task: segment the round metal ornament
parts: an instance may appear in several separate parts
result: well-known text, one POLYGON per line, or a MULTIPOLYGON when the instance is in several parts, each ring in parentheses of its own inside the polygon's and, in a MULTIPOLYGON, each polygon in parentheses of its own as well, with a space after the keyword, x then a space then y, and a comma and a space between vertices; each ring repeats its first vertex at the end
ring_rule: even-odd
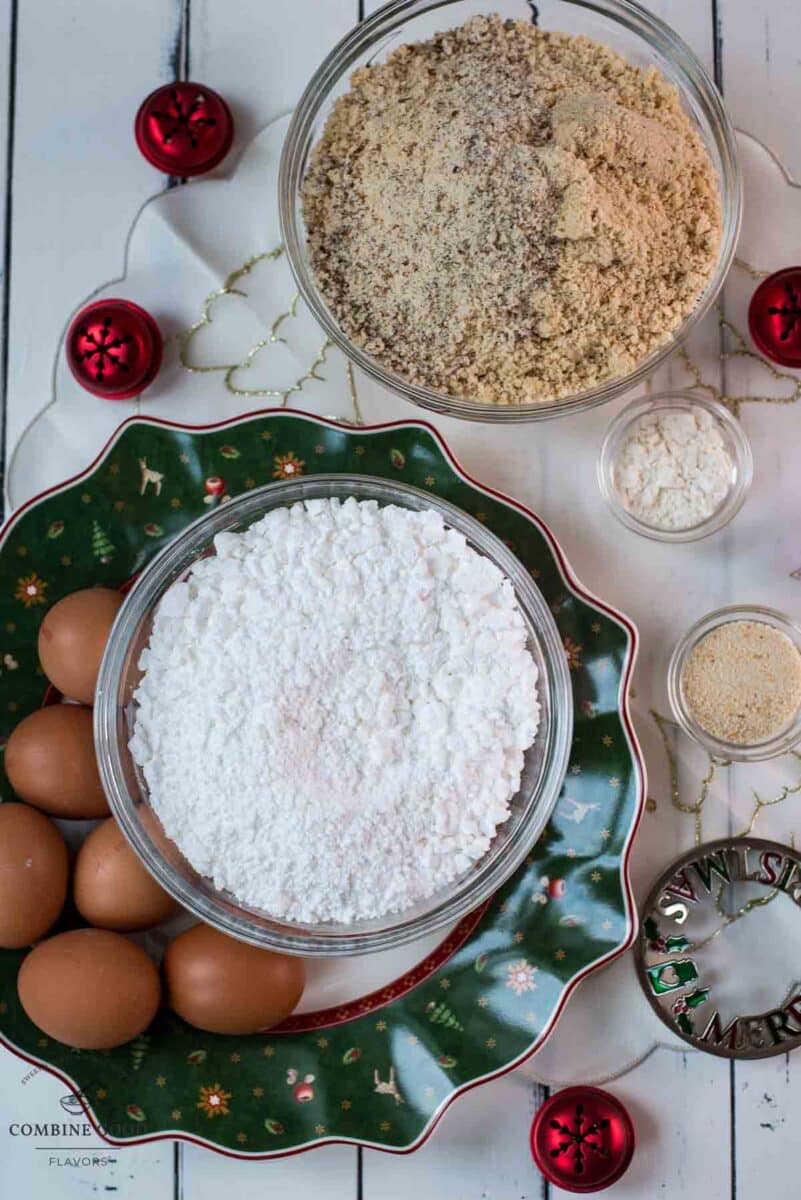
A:
POLYGON ((786 1052, 801 1045, 801 897, 801 855, 790 846, 747 836, 722 839, 701 845, 674 861, 656 882, 643 907, 640 932, 634 950, 637 973, 648 1000, 663 1022, 677 1035, 695 1047, 726 1058, 755 1059, 786 1052))

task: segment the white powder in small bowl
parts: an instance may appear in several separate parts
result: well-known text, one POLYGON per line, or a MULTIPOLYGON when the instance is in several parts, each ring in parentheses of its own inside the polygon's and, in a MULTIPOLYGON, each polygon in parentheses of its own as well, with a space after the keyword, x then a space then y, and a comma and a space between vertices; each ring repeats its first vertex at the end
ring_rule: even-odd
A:
POLYGON ((622 504, 634 517, 652 528, 668 530, 686 530, 705 522, 719 509, 730 492, 733 462, 720 428, 713 415, 700 407, 692 409, 658 409, 636 418, 627 430, 614 462, 614 483, 622 504))
POLYGON ((524 756, 538 728, 537 667, 527 647, 527 628, 509 580, 432 510, 418 512, 351 499, 313 500, 272 511, 242 534, 224 533, 215 538, 216 556, 198 561, 186 581, 172 585, 156 613, 148 647, 143 652, 131 752, 144 773, 152 804, 166 831, 196 870, 243 903, 287 920, 349 923, 407 909, 459 876, 485 854, 520 785, 524 756))

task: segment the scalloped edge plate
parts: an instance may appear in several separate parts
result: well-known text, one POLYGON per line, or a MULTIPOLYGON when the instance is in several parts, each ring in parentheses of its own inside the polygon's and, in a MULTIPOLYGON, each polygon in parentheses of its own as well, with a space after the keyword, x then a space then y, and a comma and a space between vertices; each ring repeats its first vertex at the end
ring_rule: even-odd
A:
MULTIPOLYGON (((6 623, 2 651, 29 671, 0 672, 0 699, 26 680, 25 701, 3 705, 0 729, 40 703, 42 687, 31 648, 44 606, 77 586, 58 579, 52 589, 37 570, 51 541, 66 549, 78 530, 83 537, 75 552, 89 558, 77 587, 93 582, 117 586, 133 572, 113 564, 117 553, 108 536, 123 532, 134 571, 219 495, 204 489, 202 480, 255 468, 279 477, 287 454, 304 469, 283 435, 325 468, 401 477, 474 502, 477 496, 491 528, 508 520, 537 552, 541 586, 561 625, 574 682, 577 757, 586 756, 594 721, 608 732, 597 740, 596 775, 574 762, 548 828, 527 861, 463 935, 446 938, 419 982, 416 970, 352 1005, 302 1017, 305 1033, 288 1026, 250 1039, 218 1039, 190 1030, 168 1012, 158 1018, 141 1054, 163 1055, 174 1083, 149 1088, 151 1111, 172 1102, 172 1116, 193 1128, 171 1128, 132 1099, 144 1099, 146 1073, 128 1061, 129 1046, 105 1054, 78 1053, 53 1042, 48 1062, 33 1050, 46 1048, 19 1008, 12 973, 0 971, 2 1025, 18 1025, 22 1046, 0 1031, 0 1041, 19 1057, 52 1073, 81 1096, 90 1122, 108 1144, 123 1146, 168 1138, 191 1141, 237 1158, 272 1158, 338 1142, 406 1154, 423 1144, 455 1097, 516 1068, 543 1045, 576 985, 588 974, 623 954, 634 941, 638 921, 628 871, 633 840, 645 805, 645 766, 629 714, 628 694, 639 638, 633 622, 580 584, 549 528, 525 505, 475 480, 462 468, 437 430, 423 420, 399 421, 357 428, 288 409, 267 409, 199 427, 139 416, 124 421, 88 469, 28 501, 8 520, 0 535, 0 588, 16 576, 17 590, 0 607, 12 605, 16 620, 6 623), (142 521, 162 494, 121 467, 122 452, 148 436, 156 450, 173 441, 181 494, 163 497, 164 525, 142 521), (55 514, 54 499, 69 493, 94 516, 99 498, 76 486, 92 480, 108 493, 102 542, 86 537, 91 522, 77 520, 62 543, 66 522, 30 519, 55 514), (256 422, 262 432, 243 451, 230 444, 214 445, 216 434, 256 422), (611 639, 608 654, 587 649, 564 632, 564 628, 611 639), (290 1060, 289 1074, 319 1080, 302 1104, 285 1078, 290 1060), (240 1105, 248 1070, 251 1079, 270 1078, 248 1110, 240 1105), (232 1096, 242 1125, 256 1121, 262 1145, 246 1150, 257 1139, 227 1120, 232 1096), (9 552, 23 526, 38 535, 44 550, 15 543, 16 559, 9 552), (175 1060, 174 1041, 205 1046, 175 1060), (607 919, 592 931, 584 928, 605 903, 607 919), (609 729, 624 733, 616 752, 597 749, 614 745, 609 729), (544 994, 546 1013, 532 1011, 538 988, 544 994), (206 1137, 198 1122, 214 1117, 214 1136, 206 1137), (95 1087, 104 1071, 114 1076, 110 1089, 95 1087), (621 776, 600 778, 617 760, 621 776), (380 1113, 376 1137, 365 1126, 380 1113), (107 1120, 117 1112, 134 1124, 107 1120), (605 813, 612 828, 595 828, 605 813), (433 472, 444 467, 451 477, 438 479, 433 472), (388 1020, 370 1021, 378 1008, 388 1020), (606 708, 589 698, 606 695, 606 708), (177 1103, 192 1105, 183 1118, 177 1103), (588 610, 602 619, 587 624, 588 610), (243 1053, 228 1053, 235 1040, 243 1053)), ((70 555, 60 555, 65 576, 74 564, 70 555)))

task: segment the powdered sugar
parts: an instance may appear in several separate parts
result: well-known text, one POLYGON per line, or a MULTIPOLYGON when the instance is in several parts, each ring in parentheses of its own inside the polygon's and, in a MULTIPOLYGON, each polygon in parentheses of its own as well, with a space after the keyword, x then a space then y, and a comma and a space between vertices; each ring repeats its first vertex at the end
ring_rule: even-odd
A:
POLYGON ((131 746, 166 831, 197 870, 247 904, 291 920, 348 922, 404 910, 453 879, 485 853, 519 786, 524 752, 534 740, 538 723, 537 668, 526 646, 527 630, 509 581, 432 510, 417 512, 353 500, 314 500, 273 511, 243 534, 219 534, 215 556, 199 561, 187 581, 174 585, 161 603, 141 665, 144 670, 131 746))

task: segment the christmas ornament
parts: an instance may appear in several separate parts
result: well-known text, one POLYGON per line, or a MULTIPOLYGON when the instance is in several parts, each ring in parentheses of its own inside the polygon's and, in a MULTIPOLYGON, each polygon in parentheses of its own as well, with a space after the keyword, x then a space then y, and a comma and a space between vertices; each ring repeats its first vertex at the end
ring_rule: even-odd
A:
POLYGON ((293 1089, 292 1094, 293 1100, 298 1103, 303 1104, 311 1102, 314 1098, 314 1091, 313 1084, 316 1077, 312 1074, 308 1074, 300 1081, 298 1081, 298 1071, 294 1068, 290 1068, 287 1073, 287 1084, 293 1089))
POLYGON ((206 494, 202 502, 207 505, 211 504, 225 494, 226 486, 225 480, 221 477, 217 476, 213 476, 206 479, 204 483, 204 490, 206 494))
MULTIPOLYGON (((801 906, 801 855, 791 847, 745 835, 706 843, 681 856, 660 876, 645 903, 635 957, 638 978, 654 1010, 669 1028, 695 1047, 723 1057, 753 1059, 786 1052, 801 1045, 801 981, 789 979, 782 985, 765 976, 764 965, 757 980, 753 976, 754 968, 724 940, 727 928, 745 919, 754 911, 784 896, 801 906), (779 1003, 768 1011, 743 1014, 741 994, 752 983, 762 992, 772 983, 779 1003), (724 906, 724 897, 730 906, 733 887, 749 884, 749 899, 733 912, 724 906), (742 963, 743 969, 731 970, 729 962, 742 963)), ((793 952, 776 933, 776 976, 793 965, 793 952)))
POLYGON ((195 176, 210 171, 222 161, 230 149, 234 134, 233 118, 227 104, 219 94, 201 84, 190 82, 178 82, 156 89, 142 102, 135 120, 135 137, 140 151, 150 163, 165 173, 181 177, 195 176))
POLYGON ((587 1193, 602 1190, 621 1178, 630 1164, 635 1149, 635 1130, 625 1107, 610 1093, 591 1086, 575 1086, 563 1090, 551 1096, 538 1111, 532 1124, 530 1136, 531 1153, 537 1166, 546 1179, 564 1190, 576 1193, 587 1193))
POLYGON ((103 398, 119 400, 128 399, 144 391, 154 380, 161 364, 163 345, 161 334, 151 315, 134 303, 121 299, 107 299, 90 304, 79 312, 70 325, 66 338, 66 358, 72 374, 81 385, 92 394, 103 398))
POLYGON ((748 318, 750 335, 758 350, 768 358, 782 366, 796 369, 801 368, 801 266, 785 268, 769 276, 761 282, 753 294, 749 307, 748 318))

